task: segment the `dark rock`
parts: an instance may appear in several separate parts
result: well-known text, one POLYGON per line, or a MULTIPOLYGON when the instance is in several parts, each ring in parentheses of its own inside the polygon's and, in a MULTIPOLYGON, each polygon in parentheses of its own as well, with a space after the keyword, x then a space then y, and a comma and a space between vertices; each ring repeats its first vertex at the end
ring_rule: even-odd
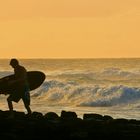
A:
POLYGON ((120 118, 112 120, 113 123, 120 124, 128 124, 129 122, 129 120, 123 118, 120 118))
POLYGON ((42 119, 43 118, 43 114, 39 112, 33 112, 30 116, 30 118, 38 119, 42 119))
POLYGON ((36 139, 34 140, 41 139, 58 139, 75 140, 73 139, 79 140, 83 140, 104 139, 139 139, 140 137, 140 120, 133 120, 135 119, 128 120, 124 118, 120 118, 114 119, 110 116, 104 115, 106 116, 103 116, 99 114, 84 114, 84 119, 77 118, 77 116, 75 112, 63 111, 61 113, 61 117, 58 116, 55 112, 51 112, 47 113, 44 116, 42 113, 38 112, 33 112, 31 116, 29 117, 22 112, 18 112, 14 111, 15 115, 14 119, 7 119, 7 116, 11 113, 7 111, 0 111, 0 137, 1 139, 5 139, 7 138, 13 140, 25 140, 31 139, 29 140, 36 139), (55 120, 59 119, 58 120, 60 121, 53 121, 55 120))
POLYGON ((50 120, 58 120, 59 118, 59 117, 56 113, 52 112, 49 112, 45 114, 44 117, 45 119, 50 120))
POLYGON ((68 111, 64 111, 64 109, 61 113, 61 119, 69 120, 76 119, 77 119, 77 114, 74 112, 68 111))
POLYGON ((24 119, 25 117, 25 113, 23 112, 18 112, 14 111, 14 117, 18 119, 24 119))
POLYGON ((112 120, 113 120, 113 117, 106 115, 104 115, 103 118, 105 121, 112 120))
POLYGON ((104 117, 103 116, 99 114, 92 113, 90 114, 84 114, 83 117, 84 120, 104 120, 104 117))

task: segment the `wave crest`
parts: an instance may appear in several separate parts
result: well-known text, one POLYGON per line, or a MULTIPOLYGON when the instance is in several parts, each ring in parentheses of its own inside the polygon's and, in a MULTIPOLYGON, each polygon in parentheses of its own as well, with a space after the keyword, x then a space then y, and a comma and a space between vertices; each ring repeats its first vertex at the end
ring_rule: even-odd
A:
POLYGON ((113 106, 123 104, 127 104, 132 103, 138 100, 140 100, 140 88, 138 87, 134 87, 122 85, 107 86, 95 85, 87 85, 83 84, 83 85, 75 83, 76 82, 66 82, 51 80, 53 81, 47 81, 37 90, 32 94, 33 97, 37 97, 42 100, 46 100, 46 102, 50 102, 58 103, 69 104, 77 106, 89 106, 93 107, 94 106, 98 107, 109 106, 113 106))

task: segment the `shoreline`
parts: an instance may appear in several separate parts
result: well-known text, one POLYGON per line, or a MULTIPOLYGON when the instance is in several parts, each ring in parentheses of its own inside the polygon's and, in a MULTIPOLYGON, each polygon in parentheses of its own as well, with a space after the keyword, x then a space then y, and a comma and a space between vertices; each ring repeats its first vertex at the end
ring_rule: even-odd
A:
POLYGON ((8 111, 4 111, 0 110, 0 137, 4 139, 9 138, 13 140, 22 139, 46 139, 69 139, 71 140, 76 139, 81 140, 86 139, 91 140, 97 138, 99 139, 104 138, 114 139, 115 138, 119 139, 126 138, 140 138, 140 120, 132 119, 119 118, 115 119, 113 117, 106 115, 103 116, 99 114, 83 114, 83 119, 77 117, 77 113, 73 112, 62 110, 60 116, 54 112, 49 112, 43 115, 42 113, 38 112, 34 112, 29 116, 24 113, 25 112, 20 112, 14 111, 15 117, 13 118, 8 118, 10 112, 8 111))

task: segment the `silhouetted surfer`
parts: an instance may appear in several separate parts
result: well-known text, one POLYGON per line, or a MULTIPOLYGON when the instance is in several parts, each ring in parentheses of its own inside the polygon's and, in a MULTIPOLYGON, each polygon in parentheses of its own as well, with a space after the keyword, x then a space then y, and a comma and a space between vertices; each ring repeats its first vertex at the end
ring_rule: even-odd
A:
POLYGON ((19 63, 17 59, 11 59, 10 64, 14 69, 14 79, 8 83, 8 84, 12 86, 12 84, 16 84, 17 86, 15 90, 10 95, 7 99, 8 103, 8 106, 11 113, 10 117, 14 117, 13 110, 13 106, 12 101, 16 102, 17 104, 21 98, 22 99, 25 107, 27 110, 28 114, 31 114, 30 104, 30 100, 29 87, 27 77, 27 72, 25 68, 23 66, 19 65, 19 63))

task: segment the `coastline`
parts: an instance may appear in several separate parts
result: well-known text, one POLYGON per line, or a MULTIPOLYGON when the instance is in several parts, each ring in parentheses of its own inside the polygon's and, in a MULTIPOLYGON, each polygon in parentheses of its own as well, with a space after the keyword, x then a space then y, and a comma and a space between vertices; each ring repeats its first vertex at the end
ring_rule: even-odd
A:
POLYGON ((115 119, 112 117, 107 115, 103 116, 99 114, 84 114, 82 119, 77 117, 77 113, 63 110, 62 111, 60 116, 58 115, 54 112, 49 112, 43 115, 42 113, 38 112, 34 112, 29 116, 24 113, 25 112, 20 112, 14 111, 15 117, 13 118, 8 118, 10 112, 8 111, 4 111, 0 110, 0 137, 4 139, 9 138, 13 140, 22 139, 76 139, 80 140, 87 139, 89 140, 94 139, 99 139, 106 138, 111 139, 134 138, 139 138, 140 136, 140 120, 130 119, 121 118, 115 119))

